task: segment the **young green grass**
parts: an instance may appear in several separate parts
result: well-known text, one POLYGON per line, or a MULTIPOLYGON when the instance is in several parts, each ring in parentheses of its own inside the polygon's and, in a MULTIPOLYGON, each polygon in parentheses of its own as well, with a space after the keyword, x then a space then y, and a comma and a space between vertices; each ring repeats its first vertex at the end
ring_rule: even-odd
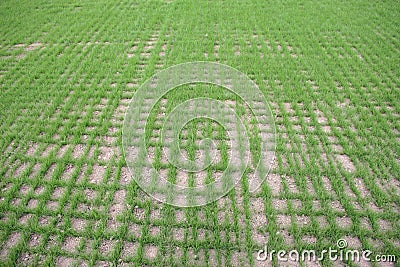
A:
MULTIPOLYGON (((399 221, 400 205, 399 157, 400 151, 399 61, 398 4, 394 1, 377 2, 363 1, 331 2, 309 1, 268 2, 259 0, 231 1, 172 1, 68 1, 1 1, 0 6, 0 152, 0 260, 5 265, 169 266, 264 266, 270 263, 257 261, 257 251, 266 245, 270 250, 314 249, 319 253, 343 237, 352 248, 400 257, 399 221), (188 61, 207 61, 224 63, 246 74, 259 85, 275 116, 276 132, 276 158, 270 174, 256 194, 249 193, 250 166, 238 185, 223 198, 204 207, 178 208, 157 202, 141 190, 135 182, 122 155, 122 127, 125 113, 137 88, 158 70, 188 61)), ((201 173, 186 173, 171 165, 163 154, 160 139, 163 118, 177 105, 195 97, 208 97, 228 103, 245 120, 254 164, 260 155, 258 133, 251 112, 242 100, 223 88, 203 84, 194 86, 184 85, 168 93, 155 107, 146 126, 146 141, 154 166, 173 183, 192 185, 210 183, 221 176, 228 163, 227 135, 222 126, 208 119, 195 120, 186 125, 180 135, 181 147, 191 160, 196 159, 200 138, 212 138, 217 144, 217 161, 201 173)), ((331 266, 343 264, 364 266, 365 262, 333 262, 326 258, 318 265, 331 266)), ((278 262, 275 257, 271 263, 277 267, 283 264, 307 266, 313 263, 278 262)))

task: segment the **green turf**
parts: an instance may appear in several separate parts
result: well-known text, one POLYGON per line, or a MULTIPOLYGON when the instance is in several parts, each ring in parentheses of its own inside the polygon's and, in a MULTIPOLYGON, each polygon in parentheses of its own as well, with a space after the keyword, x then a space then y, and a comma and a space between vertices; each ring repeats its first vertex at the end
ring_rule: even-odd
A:
MULTIPOLYGON (((400 256, 400 155, 400 35, 400 9, 397 1, 263 1, 259 0, 227 1, 0 1, 0 123, 0 265, 26 265, 217 266, 264 266, 264 262, 256 262, 256 252, 266 244, 273 249, 323 249, 334 245, 339 238, 345 238, 351 247, 400 256), (266 182, 256 194, 249 194, 246 173, 240 184, 224 198, 205 207, 181 209, 155 202, 138 187, 131 176, 122 155, 122 123, 131 98, 141 83, 163 68, 188 61, 209 61, 227 64, 246 74, 257 83, 273 110, 277 131, 276 163, 266 182)), ((246 119, 252 115, 237 97, 217 87, 205 86, 197 88, 183 86, 182 90, 169 92, 150 116, 147 141, 157 169, 166 173, 170 181, 178 183, 185 175, 167 162, 161 152, 159 131, 164 113, 193 96, 207 96, 225 101, 246 119)), ((184 180, 190 184, 212 182, 226 168, 228 151, 224 129, 210 120, 199 120, 187 125, 181 135, 181 144, 193 160, 197 154, 199 137, 213 137, 218 145, 219 161, 208 168, 200 178, 190 173, 184 180)), ((257 137, 250 143, 253 154, 257 158, 257 137)), ((318 265, 335 266, 340 263, 325 260, 318 265)), ((247 123, 248 131, 256 132, 252 124, 247 123)))

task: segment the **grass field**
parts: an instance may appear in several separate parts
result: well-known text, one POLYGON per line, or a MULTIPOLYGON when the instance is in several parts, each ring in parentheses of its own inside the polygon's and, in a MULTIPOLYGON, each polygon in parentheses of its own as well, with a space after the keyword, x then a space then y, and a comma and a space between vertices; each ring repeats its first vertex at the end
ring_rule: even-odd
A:
MULTIPOLYGON (((396 1, 264 1, 260 0, 226 1, 58 1, 0 1, 0 265, 117 266, 268 266, 272 265, 331 266, 395 266, 395 263, 332 261, 326 258, 320 262, 257 262, 257 251, 267 245, 270 250, 313 249, 320 252, 344 238, 349 248, 372 250, 373 254, 400 255, 400 4, 396 1), (155 73, 169 66, 190 61, 211 61, 229 65, 248 75, 262 90, 274 114, 276 127, 276 161, 266 181, 256 193, 249 193, 246 173, 239 185, 225 197, 206 206, 193 208, 179 208, 157 202, 141 190, 132 178, 122 153, 122 125, 131 99, 140 85, 155 73)), ((168 163, 161 152, 160 129, 164 115, 180 103, 195 96, 208 96, 224 101, 245 118, 252 116, 240 99, 220 87, 202 86, 184 86, 165 96, 152 112, 147 127, 148 150, 158 170, 175 183, 194 185, 216 179, 227 166, 227 151, 224 128, 208 120, 198 120, 188 124, 181 134, 181 143, 190 158, 195 159, 199 138, 215 138, 217 145, 217 160, 203 172, 196 174, 183 172, 168 163)), ((251 152, 257 151, 257 141, 251 138, 251 152)), ((246 125, 249 131, 255 130, 251 124, 246 125)))

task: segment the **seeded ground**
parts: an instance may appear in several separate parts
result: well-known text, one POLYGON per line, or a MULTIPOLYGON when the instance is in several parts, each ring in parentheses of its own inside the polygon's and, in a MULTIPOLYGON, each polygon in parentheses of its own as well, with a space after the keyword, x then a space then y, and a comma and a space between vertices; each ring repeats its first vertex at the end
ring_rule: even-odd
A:
MULTIPOLYGON (((272 249, 313 249, 320 251, 336 244, 339 238, 347 239, 350 248, 368 249, 374 252, 400 256, 400 163, 400 79, 400 8, 396 1, 251 1, 39 1, 0 1, 0 152, 0 262, 5 265, 162 266, 265 266, 283 264, 258 262, 255 253, 266 245, 272 249), (254 194, 249 193, 247 180, 251 170, 243 176, 242 182, 223 199, 203 207, 182 209, 156 202, 138 187, 127 168, 122 152, 122 126, 125 112, 139 85, 163 68, 188 61, 209 61, 227 64, 246 74, 259 85, 274 113, 277 133, 276 160, 265 184, 254 194)), ((154 159, 154 166, 174 183, 196 185, 218 179, 227 163, 226 133, 221 126, 210 120, 192 121, 181 133, 181 145, 191 159, 195 159, 199 139, 211 136, 218 145, 217 160, 203 174, 187 174, 169 164, 161 152, 160 129, 164 116, 180 103, 194 96, 208 96, 224 101, 245 118, 253 117, 245 104, 233 94, 212 86, 186 85, 166 95, 152 113, 146 129, 149 155, 154 159)), ((327 260, 318 263, 302 262, 289 265, 316 266, 355 266, 353 262, 331 262, 327 260)), ((257 159, 257 137, 251 140, 252 153, 257 159)), ((252 123, 247 123, 248 132, 257 132, 252 123)))

